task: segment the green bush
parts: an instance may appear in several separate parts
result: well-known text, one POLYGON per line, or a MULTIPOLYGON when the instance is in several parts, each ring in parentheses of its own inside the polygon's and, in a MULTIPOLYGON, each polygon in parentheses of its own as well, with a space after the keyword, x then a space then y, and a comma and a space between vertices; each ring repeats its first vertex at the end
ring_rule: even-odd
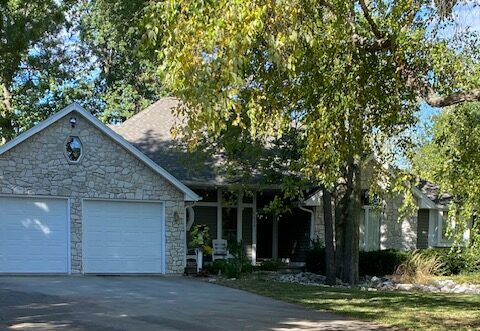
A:
POLYGON ((239 278, 242 273, 250 273, 253 271, 253 267, 250 261, 247 256, 244 244, 241 242, 235 242, 229 243, 229 253, 233 256, 228 259, 216 260, 214 261, 206 267, 208 273, 213 275, 217 275, 219 274, 224 275, 228 278, 239 278))
POLYGON ((206 266, 205 268, 208 273, 212 275, 225 274, 225 269, 226 271, 228 261, 223 259, 221 260, 216 260, 206 266))
MULTIPOLYGON (((360 276, 370 275, 373 276, 380 276, 393 274, 398 266, 405 262, 408 256, 407 252, 395 250, 381 250, 383 251, 361 252, 359 254, 359 272, 360 276)), ((306 251, 306 271, 324 275, 326 274, 325 253, 325 249, 322 245, 314 243, 312 247, 306 251)))
POLYGON ((386 250, 374 251, 367 252, 363 252, 363 251, 359 253, 359 275, 362 276, 368 275, 373 276, 379 276, 390 275, 395 272, 397 267, 406 261, 408 257, 408 252, 390 249, 386 250))
POLYGON ((470 247, 459 250, 452 252, 450 248, 433 248, 422 250, 428 256, 436 256, 442 263, 444 265, 443 270, 444 274, 449 275, 454 275, 464 273, 480 272, 480 249, 475 247, 470 247))
POLYGON ((318 247, 310 249, 306 252, 305 266, 306 270, 306 271, 324 275, 326 274, 325 253, 325 248, 323 247, 318 247))

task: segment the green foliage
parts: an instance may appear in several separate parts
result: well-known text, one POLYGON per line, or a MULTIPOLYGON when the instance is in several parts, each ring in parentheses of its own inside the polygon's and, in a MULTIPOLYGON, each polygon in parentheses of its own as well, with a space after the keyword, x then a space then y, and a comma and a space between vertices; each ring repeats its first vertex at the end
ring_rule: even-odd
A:
MULTIPOLYGON (((186 118, 182 137, 191 149, 209 147, 224 155, 231 168, 236 180, 255 179, 266 170, 275 172, 277 177, 290 179, 281 182, 289 193, 302 191, 291 187, 296 183, 305 188, 305 179, 314 185, 332 188, 345 183, 339 192, 345 192, 343 220, 336 222, 337 230, 352 225, 357 230, 356 218, 347 216, 360 195, 361 165, 371 155, 380 156, 382 160, 391 161, 410 146, 407 131, 415 124, 420 98, 433 102, 453 92, 464 91, 479 85, 478 40, 474 33, 458 33, 449 38, 444 33, 455 26, 448 18, 450 7, 433 7, 431 1, 315 1, 311 0, 247 1, 226 0, 212 1, 181 0, 149 3, 142 19, 148 46, 157 51, 167 87, 184 102, 177 112, 186 118), (385 148, 393 141, 399 141, 395 149, 385 148), (246 142, 256 148, 244 148, 241 142, 246 142)), ((356 272, 348 272, 349 264, 358 257, 358 233, 351 231, 337 231, 346 237, 338 240, 345 251, 344 275, 352 275, 351 283, 356 281, 356 272)), ((385 168, 379 167, 373 177, 386 172, 385 168)))
POLYGON ((225 272, 227 268, 228 261, 223 259, 219 259, 221 260, 216 260, 209 264, 207 264, 205 268, 208 273, 212 275, 226 274, 225 273, 225 272))
MULTIPOLYGON (((396 271, 397 267, 406 261, 409 253, 402 251, 390 249, 391 250, 372 251, 366 252, 362 250, 359 254, 359 275, 363 276, 367 275, 372 276, 380 276, 391 275, 396 271)), ((325 267, 325 248, 320 245, 316 245, 307 251, 306 258, 306 270, 312 272, 324 275, 326 271, 325 267)))
POLYGON ((399 279, 402 282, 421 284, 427 283, 429 281, 435 276, 442 274, 443 266, 441 259, 434 255, 428 255, 420 251, 416 251, 410 254, 409 253, 407 260, 400 265, 395 272, 395 274, 399 279))
POLYGON ((81 8, 82 14, 80 24, 80 37, 87 49, 89 55, 93 60, 90 64, 91 70, 96 73, 93 81, 95 92, 94 98, 98 100, 96 109, 91 110, 97 113, 102 121, 109 123, 114 123, 122 121, 141 111, 165 94, 161 77, 157 76, 158 64, 154 53, 141 48, 142 30, 139 26, 139 16, 146 6, 147 2, 143 0, 99 0, 99 1, 86 1, 81 8))
POLYGON ((251 273, 253 270, 251 263, 248 259, 245 250, 243 242, 235 243, 229 244, 229 253, 233 256, 229 259, 215 260, 211 264, 207 265, 206 269, 210 274, 217 275, 223 275, 228 278, 237 278, 241 277, 242 273, 251 273))
MULTIPOLYGON (((143 21, 150 46, 158 51, 166 69, 166 83, 188 105, 180 111, 189 116, 185 137, 193 147, 207 136, 219 147, 228 147, 230 143, 222 140, 233 127, 238 127, 237 132, 252 141, 271 142, 294 132, 301 156, 288 159, 289 170, 297 170, 305 176, 327 184, 335 183, 342 175, 345 162, 351 157, 361 158, 374 152, 381 155, 385 143, 415 123, 414 112, 419 109, 417 99, 421 92, 413 87, 406 72, 413 73, 417 80, 433 81, 441 92, 452 91, 454 87, 467 86, 477 72, 468 55, 473 46, 454 50, 440 30, 450 23, 444 20, 445 11, 431 6, 429 1, 421 1, 412 6, 409 1, 380 1, 364 12, 357 2, 332 1, 328 3, 304 0, 259 2, 225 0, 212 2, 184 1, 151 3, 146 9, 143 21), (383 39, 389 39, 382 47, 375 48, 375 44, 383 39)), ((464 41, 474 43, 473 37, 464 41)))
POLYGON ((453 251, 449 248, 436 248, 424 250, 422 251, 425 256, 433 256, 437 257, 443 266, 442 272, 446 275, 455 275, 459 274, 480 272, 480 252, 477 246, 469 246, 469 247, 458 249, 460 250, 453 251))
POLYGON ((76 59, 71 57, 71 46, 66 40, 71 33, 71 20, 65 19, 65 12, 75 2, 68 0, 61 1, 45 0, 32 1, 26 0, 0 1, 0 144, 14 137, 18 131, 23 131, 55 111, 57 107, 62 106, 62 101, 71 92, 70 85, 75 81, 71 69, 77 64, 76 59))
MULTIPOLYGON (((480 178, 477 165, 480 164, 480 103, 472 103, 453 107, 444 110, 437 116, 433 118, 433 125, 429 132, 433 138, 424 144, 412 157, 413 170, 418 176, 429 180, 439 185, 440 195, 447 193, 453 197, 449 207, 447 223, 448 227, 448 232, 453 238, 457 244, 461 243, 463 234, 480 208, 480 178)), ((473 242, 478 239, 478 222, 474 226, 471 236, 473 242)))
POLYGON ((226 266, 225 275, 229 278, 238 278, 243 273, 250 273, 253 269, 251 263, 247 256, 245 245, 242 241, 236 242, 238 241, 232 241, 228 243, 228 250, 232 257, 228 259, 227 268, 226 266))
POLYGON ((380 276, 391 275, 395 272, 396 268, 407 260, 408 256, 408 252, 390 249, 389 250, 385 250, 366 252, 361 251, 359 257, 359 271, 360 275, 380 276))
POLYGON ((317 237, 311 241, 311 246, 307 249, 306 254, 305 260, 306 264, 306 270, 310 272, 325 275, 326 273, 325 247, 322 241, 317 237))
POLYGON ((198 248, 208 244, 210 241, 210 232, 209 227, 203 224, 197 224, 192 227, 190 231, 190 239, 191 237, 190 244, 189 242, 190 247, 198 248))

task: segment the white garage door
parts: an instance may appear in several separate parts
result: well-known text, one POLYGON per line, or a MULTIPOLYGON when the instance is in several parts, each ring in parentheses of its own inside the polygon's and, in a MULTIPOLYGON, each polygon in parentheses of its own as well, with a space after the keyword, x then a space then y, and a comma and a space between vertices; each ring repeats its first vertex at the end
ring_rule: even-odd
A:
POLYGON ((0 272, 5 273, 65 273, 69 271, 69 247, 68 200, 62 199, 29 198, 23 197, 0 197, 0 272))
POLYGON ((162 273, 164 262, 164 246, 163 207, 162 203, 102 201, 84 200, 83 205, 83 269, 85 273, 162 273))

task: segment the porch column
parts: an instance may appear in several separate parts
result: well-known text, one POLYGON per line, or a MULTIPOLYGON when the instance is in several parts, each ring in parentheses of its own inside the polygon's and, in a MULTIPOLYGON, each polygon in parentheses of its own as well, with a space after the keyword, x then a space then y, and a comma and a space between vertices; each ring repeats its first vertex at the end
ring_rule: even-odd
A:
POLYGON ((257 238, 257 199, 256 190, 253 194, 252 219, 252 265, 256 265, 256 258, 257 238))
POLYGON ((215 239, 222 239, 222 189, 220 188, 218 188, 217 193, 217 204, 218 202, 217 209, 217 238, 215 239))
POLYGON ((274 216, 272 224, 272 259, 276 260, 277 258, 278 260, 278 217, 276 216, 274 216))
POLYGON ((242 229, 243 223, 243 193, 239 193, 237 199, 237 242, 240 242, 243 238, 243 231, 242 233, 243 227, 242 229))

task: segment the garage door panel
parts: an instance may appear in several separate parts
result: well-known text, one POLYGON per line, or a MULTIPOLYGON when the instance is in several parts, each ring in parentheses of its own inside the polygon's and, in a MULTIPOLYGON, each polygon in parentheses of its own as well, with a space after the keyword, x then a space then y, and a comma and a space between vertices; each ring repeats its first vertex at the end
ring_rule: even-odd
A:
POLYGON ((84 214, 83 225, 83 258, 84 272, 89 273, 163 273, 163 253, 164 247, 163 240, 163 203, 108 201, 83 201, 84 214))
POLYGON ((68 200, 64 199, 35 198, 27 197, 0 197, 0 272, 20 273, 64 273, 68 272, 69 249, 68 200))

